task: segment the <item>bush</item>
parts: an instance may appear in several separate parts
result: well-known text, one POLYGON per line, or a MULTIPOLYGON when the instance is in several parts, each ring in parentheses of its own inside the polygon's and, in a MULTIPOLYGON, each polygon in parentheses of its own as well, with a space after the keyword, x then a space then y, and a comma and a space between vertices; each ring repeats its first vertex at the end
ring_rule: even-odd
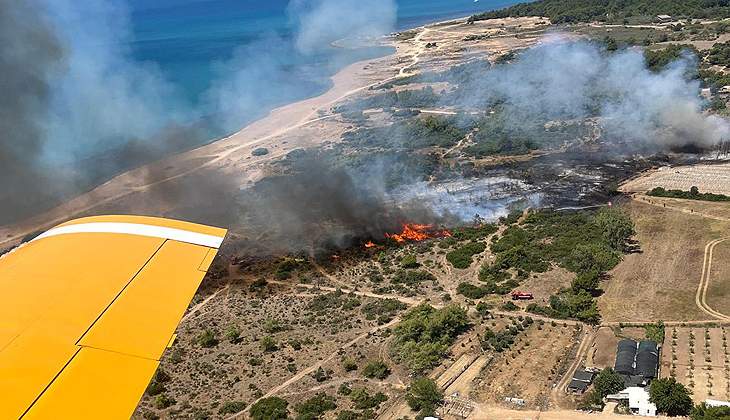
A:
POLYGON ((446 260, 458 269, 468 269, 472 262, 472 256, 481 253, 486 249, 486 245, 482 242, 471 242, 457 249, 446 254, 446 260))
POLYGON ((234 344, 238 342, 240 338, 241 330, 239 329, 235 326, 231 325, 226 330, 226 337, 229 342, 234 343, 234 344))
POLYGON ((436 281, 435 276, 429 272, 425 271, 414 271, 398 270, 391 283, 398 284, 405 284, 412 287, 416 286, 425 281, 436 281))
POLYGON ((665 334, 665 328, 663 323, 664 322, 660 321, 654 324, 647 325, 643 328, 645 328, 646 338, 647 338, 661 344, 664 342, 665 334))
POLYGON ((357 369, 357 363, 353 360, 349 359, 342 362, 342 364, 343 368, 347 371, 352 371, 357 369))
POLYGON ((255 403, 251 408, 250 415, 252 420, 278 420, 287 419, 289 413, 287 408, 288 406, 288 402, 282 398, 276 397, 271 397, 267 398, 264 398, 255 403))
POLYGON ((282 331, 284 331, 286 328, 281 325, 280 324, 278 320, 274 318, 271 318, 266 321, 263 326, 263 330, 267 333, 271 334, 276 333, 282 331))
POLYGON ((384 393, 379 392, 372 396, 369 395, 365 387, 353 390, 350 395, 350 398, 354 404, 354 408, 363 410, 376 408, 383 402, 387 401, 388 397, 384 393))
POLYGON ((232 402, 226 402, 219 408, 218 413, 221 414, 234 414, 244 410, 246 408, 247 404, 243 402, 239 401, 234 401, 232 402))
POLYGON ((260 342, 260 348, 265 352, 271 352, 277 350, 277 343, 274 338, 273 338, 269 336, 263 338, 260 342))
POLYGON ((203 333, 198 337, 197 341, 202 347, 209 348, 216 346, 219 342, 215 335, 214 331, 210 329, 205 329, 203 333))
POLYGON ((416 255, 414 254, 411 254, 404 256, 402 260, 401 261, 401 266, 406 269, 411 268, 416 268, 420 266, 416 259, 416 255))
POLYGON ((303 403, 294 405, 294 410, 298 413, 297 420, 315 420, 321 418, 326 411, 330 411, 338 408, 334 401, 334 398, 323 393, 319 393, 303 403))
POLYGON ((164 392, 153 397, 152 403, 155 408, 160 409, 168 408, 176 403, 176 401, 174 398, 170 397, 164 392))
POLYGON ((517 311, 521 308, 514 303, 510 301, 508 301, 502 306, 502 310, 507 311, 517 311))
POLYGON ((266 148, 261 147, 254 150, 251 154, 254 156, 260 156, 267 155, 269 152, 270 151, 266 148))
POLYGON ((388 366, 381 360, 377 360, 369 363, 365 366, 362 372, 363 376, 370 378, 376 378, 382 380, 387 378, 390 374, 390 370, 388 366))
POLYGON ((421 371, 436 364, 448 349, 459 334, 470 327, 467 317, 466 311, 457 304, 453 304, 438 310, 426 303, 422 303, 405 313, 402 320, 395 328, 393 332, 394 337, 392 350, 394 358, 398 361, 405 362, 409 369, 416 371, 421 371))
POLYGON ((413 380, 406 392, 406 400, 410 408, 415 411, 424 410, 424 409, 433 411, 435 407, 443 398, 443 394, 441 390, 434 380, 428 377, 420 377, 413 380))

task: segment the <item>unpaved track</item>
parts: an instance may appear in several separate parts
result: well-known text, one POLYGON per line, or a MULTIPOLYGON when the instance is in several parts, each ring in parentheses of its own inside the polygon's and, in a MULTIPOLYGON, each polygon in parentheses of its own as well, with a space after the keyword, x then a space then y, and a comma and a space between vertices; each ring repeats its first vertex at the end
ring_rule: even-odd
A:
POLYGON ((564 393, 566 388, 573 376, 574 372, 578 369, 587 353, 595 337, 595 331, 590 329, 580 332, 580 343, 575 358, 571 364, 567 369, 564 375, 551 391, 550 396, 550 402, 558 400, 564 393))
POLYGON ((714 247, 718 244, 728 240, 729 238, 721 238, 710 242, 705 246, 703 265, 700 282, 697 291, 695 300, 698 307, 704 312, 711 316, 721 320, 730 321, 730 316, 725 315, 711 308, 708 304, 706 299, 707 291, 709 286, 710 280, 714 247))

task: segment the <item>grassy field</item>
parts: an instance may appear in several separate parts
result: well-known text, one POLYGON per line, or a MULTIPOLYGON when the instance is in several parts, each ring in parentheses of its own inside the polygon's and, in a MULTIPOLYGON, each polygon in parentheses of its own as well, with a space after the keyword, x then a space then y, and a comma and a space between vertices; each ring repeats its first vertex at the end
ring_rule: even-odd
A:
MULTIPOLYGON (((641 200, 628 202, 623 208, 630 214, 636 225, 636 239, 640 245, 640 251, 626 256, 624 261, 611 271, 611 279, 603 283, 604 294, 598 299, 603 320, 607 322, 630 321, 650 322, 660 320, 673 321, 705 320, 709 317, 698 309, 694 301, 701 274, 704 248, 709 241, 722 237, 730 225, 726 222, 655 205, 658 200, 652 199, 653 205, 641 200)), ((693 203, 689 204, 694 208, 709 211, 717 207, 717 203, 693 203)), ((723 212, 730 208, 726 204, 723 212)))

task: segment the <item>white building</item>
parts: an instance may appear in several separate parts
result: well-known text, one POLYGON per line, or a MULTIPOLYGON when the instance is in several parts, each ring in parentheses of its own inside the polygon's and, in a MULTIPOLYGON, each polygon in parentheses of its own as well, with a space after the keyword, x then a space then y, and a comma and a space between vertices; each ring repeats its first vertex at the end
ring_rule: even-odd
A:
POLYGON ((729 406, 730 408, 730 402, 724 401, 715 400, 711 399, 706 399, 705 402, 708 406, 714 406, 712 407, 721 406, 729 406))
POLYGON ((649 395, 648 391, 641 387, 628 387, 619 393, 607 396, 607 399, 616 401, 627 400, 629 407, 633 413, 638 415, 655 417, 657 409, 655 405, 649 401, 649 395))

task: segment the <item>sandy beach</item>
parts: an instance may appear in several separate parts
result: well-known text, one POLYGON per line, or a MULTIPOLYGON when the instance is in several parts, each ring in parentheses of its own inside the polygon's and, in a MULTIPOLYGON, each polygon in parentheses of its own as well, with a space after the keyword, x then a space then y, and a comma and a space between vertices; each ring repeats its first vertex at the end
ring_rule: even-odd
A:
POLYGON ((324 94, 276 108, 266 116, 248 125, 236 133, 198 148, 148 164, 119 175, 88 192, 72 199, 51 210, 16 223, 0 227, 0 249, 5 249, 18 244, 29 233, 46 230, 67 220, 88 215, 123 213, 161 216, 169 213, 176 205, 184 202, 185 198, 169 199, 167 190, 181 180, 215 172, 222 174, 239 185, 244 186, 267 175, 266 163, 283 156, 295 149, 312 147, 327 142, 338 142, 344 129, 342 124, 332 124, 340 116, 332 112, 333 106, 388 80, 435 68, 458 64, 455 60, 468 59, 477 55, 498 54, 536 42, 537 36, 533 39, 520 39, 508 33, 506 28, 533 25, 540 32, 543 26, 540 18, 509 18, 479 22, 475 25, 464 25, 464 19, 434 24, 414 29, 416 36, 406 42, 384 37, 382 45, 393 46, 396 50, 390 55, 351 64, 332 77, 332 87, 324 94), (462 52, 465 35, 490 35, 470 44, 468 53, 462 52), (250 152, 261 147, 268 149, 269 153, 263 156, 253 157, 250 152), (429 47, 429 42, 437 44, 437 48, 429 47))

